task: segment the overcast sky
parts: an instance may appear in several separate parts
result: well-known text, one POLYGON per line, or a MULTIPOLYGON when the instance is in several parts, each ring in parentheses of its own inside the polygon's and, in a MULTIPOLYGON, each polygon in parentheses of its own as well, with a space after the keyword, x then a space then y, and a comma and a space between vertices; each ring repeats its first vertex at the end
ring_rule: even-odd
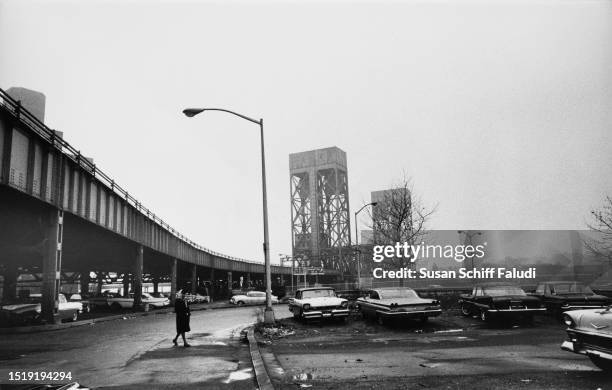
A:
POLYGON ((605 195, 612 193, 612 1, 448 1, 338 2, 54 1, 0 0, 0 88, 20 86, 41 91, 47 95, 46 124, 63 132, 67 141, 95 160, 99 167, 174 227, 206 247, 235 256, 261 260, 262 225, 258 127, 253 124, 222 113, 210 112, 188 120, 180 112, 185 107, 211 106, 231 109, 265 121, 270 217, 271 259, 291 251, 288 153, 336 145, 347 152, 352 211, 369 200, 370 191, 388 188, 406 172, 425 203, 439 205, 430 227, 436 229, 583 229, 590 210, 601 205, 605 195))

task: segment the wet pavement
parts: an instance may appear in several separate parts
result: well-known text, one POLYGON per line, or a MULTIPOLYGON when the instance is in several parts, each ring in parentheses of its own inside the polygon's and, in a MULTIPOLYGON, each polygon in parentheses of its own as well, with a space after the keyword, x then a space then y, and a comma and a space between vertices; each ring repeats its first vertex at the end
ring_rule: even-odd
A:
MULTIPOLYGON (((191 323, 192 332, 188 333, 189 348, 183 347, 181 341, 176 348, 171 341, 175 334, 175 318, 173 313, 159 314, 153 316, 135 317, 55 331, 31 334, 3 335, 0 339, 0 383, 8 383, 9 371, 52 371, 71 372, 72 380, 91 387, 111 389, 126 388, 170 388, 174 389, 193 388, 207 388, 252 389, 256 387, 248 346, 240 341, 240 331, 256 321, 262 308, 256 307, 242 307, 229 309, 198 311, 192 312, 191 323)), ((285 304, 274 308, 279 318, 288 314, 285 304)))
POLYGON ((534 324, 507 324, 486 325, 477 319, 463 317, 457 313, 447 312, 425 324, 407 322, 384 326, 356 318, 345 324, 338 323, 306 324, 289 319, 282 322, 287 325, 281 338, 260 338, 260 347, 271 377, 277 388, 286 389, 306 388, 321 389, 464 389, 607 389, 612 388, 612 379, 593 366, 586 357, 562 351, 559 346, 565 338, 565 326, 550 317, 538 317, 534 324))

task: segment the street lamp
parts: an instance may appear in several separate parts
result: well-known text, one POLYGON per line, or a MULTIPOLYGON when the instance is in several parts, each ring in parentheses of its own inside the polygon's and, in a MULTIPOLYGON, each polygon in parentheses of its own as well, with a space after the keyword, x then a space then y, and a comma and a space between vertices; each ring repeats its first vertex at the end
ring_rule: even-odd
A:
MULTIPOLYGON (((478 235, 482 235, 482 232, 478 231, 466 231, 458 230, 457 233, 460 234, 465 234, 467 240, 470 246, 473 246, 473 242, 472 240, 474 236, 478 235)), ((474 268, 474 257, 473 253, 471 257, 470 255, 471 263, 471 267, 473 271, 474 268)))
POLYGON ((357 259, 358 263, 357 268, 358 288, 360 288, 360 267, 361 269, 360 262, 361 252, 359 249, 358 245, 359 240, 358 235, 358 222, 357 218, 359 213, 365 208, 369 206, 375 207, 378 203, 379 202, 372 202, 364 205, 356 212, 354 213, 355 229, 356 235, 355 239, 355 243, 357 250, 357 259))
POLYGON ((264 314, 264 323, 268 325, 274 324, 274 314, 271 302, 271 271, 269 253, 268 218, 266 181, 264 143, 264 136, 263 119, 257 120, 229 110, 217 108, 188 108, 182 111, 188 117, 192 117, 206 111, 222 111, 239 117, 248 121, 259 125, 260 129, 261 151, 262 177, 263 209, 263 218, 264 240, 263 247, 265 264, 266 286, 266 306, 264 314))

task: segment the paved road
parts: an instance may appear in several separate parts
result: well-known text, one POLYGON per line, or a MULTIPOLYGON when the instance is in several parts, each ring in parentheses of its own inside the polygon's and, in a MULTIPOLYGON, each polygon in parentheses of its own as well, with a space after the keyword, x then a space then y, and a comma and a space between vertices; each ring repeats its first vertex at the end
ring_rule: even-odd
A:
MULTIPOLYGON (((564 325, 546 319, 540 320, 533 326, 503 327, 491 328, 484 326, 479 320, 448 315, 434 320, 428 325, 411 324, 388 327, 356 320, 346 325, 296 325, 296 334, 273 342, 262 349, 274 381, 281 389, 292 389, 299 385, 320 389, 468 389, 612 389, 612 380, 593 366, 587 358, 559 350, 559 346, 565 337, 564 325)), ((290 320, 284 322, 290 325, 295 323, 290 320)))
MULTIPOLYGON (((108 388, 214 388, 253 389, 255 385, 248 346, 239 342, 240 330, 255 322, 261 309, 254 307, 239 308, 199 311, 192 313, 191 324, 192 331, 187 338, 192 348, 174 347, 171 342, 175 332, 174 314, 168 313, 107 322, 58 331, 19 335, 3 335, 0 339, 0 383, 7 383, 9 371, 71 371, 73 379, 86 386, 108 388)), ((278 318, 287 315, 286 305, 275 307, 278 318)))

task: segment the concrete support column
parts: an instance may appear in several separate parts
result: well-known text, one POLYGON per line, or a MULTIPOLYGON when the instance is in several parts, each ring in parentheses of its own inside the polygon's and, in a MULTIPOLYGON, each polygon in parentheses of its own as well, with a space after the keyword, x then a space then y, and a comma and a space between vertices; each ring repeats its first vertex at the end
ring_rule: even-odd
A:
POLYGON ((42 266, 42 299, 41 310, 42 318, 49 323, 59 323, 60 321, 58 310, 58 296, 60 288, 61 263, 63 232, 63 211, 59 210, 51 210, 48 215, 44 233, 45 237, 45 248, 43 253, 42 266))
POLYGON ((136 255, 134 267, 134 281, 133 285, 134 295, 134 301, 133 306, 136 311, 142 309, 142 287, 143 267, 144 253, 144 249, 143 245, 138 244, 136 251, 136 255))
POLYGON ((230 271, 227 272, 227 277, 228 287, 227 287, 230 295, 231 297, 232 284, 233 280, 232 279, 232 272, 230 271))
POLYGON ((14 300, 17 296, 17 282, 19 275, 19 273, 16 266, 9 265, 6 269, 3 275, 4 279, 3 292, 2 300, 6 301, 10 300, 14 300))
POLYGON ((153 293, 156 294, 159 292, 159 279, 156 275, 154 278, 153 276, 153 293))
POLYGON ((247 272, 246 283, 247 288, 250 288, 251 286, 251 273, 249 272, 248 274, 247 272))
POLYGON ((279 273, 280 279, 280 285, 283 286, 285 285, 285 275, 281 273, 280 275, 279 273))
POLYGON ((126 273, 123 274, 123 296, 126 297, 127 297, 129 293, 130 279, 130 274, 126 272, 126 273))
POLYGON ((176 257, 172 259, 171 272, 171 293, 170 297, 171 305, 174 306, 177 290, 177 268, 178 266, 176 257))
POLYGON ((88 294, 89 292, 90 275, 90 271, 83 271, 81 272, 80 281, 80 293, 83 294, 88 294))
POLYGON ((97 286, 96 291, 99 296, 102 293, 103 279, 101 270, 96 272, 97 282, 97 286))
POLYGON ((215 273, 215 269, 213 268, 211 268, 210 279, 211 283, 210 296, 211 303, 213 300, 213 298, 216 298, 216 288, 215 273))
POLYGON ((192 294, 196 294, 197 284, 197 265, 195 264, 192 265, 191 276, 191 292, 192 294))

